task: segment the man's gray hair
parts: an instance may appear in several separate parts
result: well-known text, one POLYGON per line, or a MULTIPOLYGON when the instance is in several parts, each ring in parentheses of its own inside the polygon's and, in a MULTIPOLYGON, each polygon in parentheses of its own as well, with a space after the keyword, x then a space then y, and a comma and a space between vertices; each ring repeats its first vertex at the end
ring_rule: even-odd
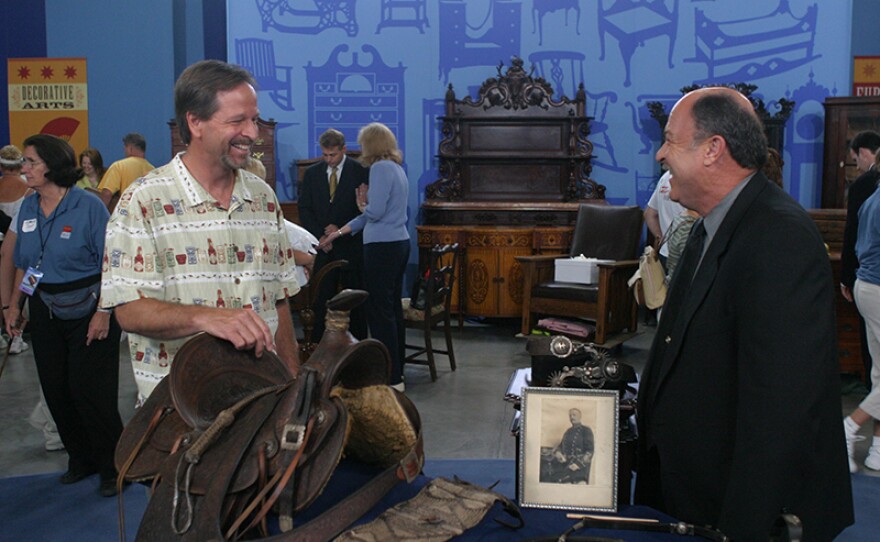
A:
POLYGON ((738 96, 732 93, 708 93, 697 98, 693 105, 692 111, 695 127, 694 142, 700 141, 715 135, 721 136, 726 142, 731 155, 738 165, 747 169, 760 170, 766 161, 768 152, 768 142, 761 122, 753 111, 746 109, 738 96))

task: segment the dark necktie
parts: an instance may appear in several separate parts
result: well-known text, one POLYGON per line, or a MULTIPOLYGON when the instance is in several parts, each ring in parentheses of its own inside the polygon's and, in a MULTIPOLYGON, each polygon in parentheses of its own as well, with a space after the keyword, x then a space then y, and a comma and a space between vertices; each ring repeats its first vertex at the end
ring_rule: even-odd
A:
POLYGON ((332 167, 331 174, 329 180, 329 184, 330 200, 332 201, 335 195, 335 192, 337 188, 338 180, 336 170, 337 172, 337 167, 332 167))

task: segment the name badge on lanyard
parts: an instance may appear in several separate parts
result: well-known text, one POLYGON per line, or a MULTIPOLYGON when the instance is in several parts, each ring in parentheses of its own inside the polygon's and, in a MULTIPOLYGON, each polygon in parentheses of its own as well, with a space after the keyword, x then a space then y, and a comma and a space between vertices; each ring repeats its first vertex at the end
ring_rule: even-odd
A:
POLYGON ((28 267, 19 286, 19 290, 30 296, 33 294, 43 276, 43 272, 33 267, 28 267))

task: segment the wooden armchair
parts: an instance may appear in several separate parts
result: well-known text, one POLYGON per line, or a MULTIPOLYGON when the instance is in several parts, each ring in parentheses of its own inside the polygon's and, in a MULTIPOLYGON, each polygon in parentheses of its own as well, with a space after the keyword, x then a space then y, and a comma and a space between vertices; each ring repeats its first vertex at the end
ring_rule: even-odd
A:
POLYGON ((627 330, 634 332, 637 328, 637 305, 627 282, 638 266, 638 255, 643 219, 642 210, 636 206, 627 207, 581 203, 576 220, 570 255, 609 260, 614 262, 599 264, 598 282, 593 284, 558 282, 554 281, 555 255, 521 256, 516 258, 523 268, 523 293, 522 334, 529 335, 539 315, 578 317, 595 321, 595 334, 592 342, 603 345, 610 335, 627 330))
POLYGON ((429 267, 425 290, 425 305, 423 310, 418 310, 410 306, 404 306, 404 321, 407 328, 421 329, 424 334, 425 347, 406 344, 407 349, 416 350, 405 358, 404 363, 426 365, 429 369, 432 381, 436 381, 437 375, 434 357, 435 352, 448 356, 452 372, 456 369, 451 332, 450 314, 453 289, 459 254, 459 244, 455 244, 442 246, 438 245, 432 248, 429 254, 429 267), (432 342, 432 330, 441 322, 443 323, 446 346, 446 350, 434 348, 432 342), (427 358, 419 359, 424 354, 427 358))

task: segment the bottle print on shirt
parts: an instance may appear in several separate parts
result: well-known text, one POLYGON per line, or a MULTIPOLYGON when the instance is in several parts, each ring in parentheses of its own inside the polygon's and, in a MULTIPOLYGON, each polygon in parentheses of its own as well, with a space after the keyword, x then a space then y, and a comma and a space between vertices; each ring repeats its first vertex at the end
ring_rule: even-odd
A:
POLYGON ((165 349, 165 344, 161 342, 159 346, 160 350, 158 356, 158 365, 161 367, 166 367, 169 365, 168 360, 168 355, 165 349))
POLYGON ((139 246, 137 249, 137 253, 134 259, 134 272, 144 272, 144 258, 142 254, 142 247, 139 246))
POLYGON ((217 296, 216 307, 219 308, 225 308, 226 304, 222 294, 222 290, 218 288, 217 292, 217 296))
POLYGON ((208 238, 207 241, 208 245, 208 249, 207 253, 208 255, 208 263, 215 266, 218 262, 218 257, 211 238, 208 238))

